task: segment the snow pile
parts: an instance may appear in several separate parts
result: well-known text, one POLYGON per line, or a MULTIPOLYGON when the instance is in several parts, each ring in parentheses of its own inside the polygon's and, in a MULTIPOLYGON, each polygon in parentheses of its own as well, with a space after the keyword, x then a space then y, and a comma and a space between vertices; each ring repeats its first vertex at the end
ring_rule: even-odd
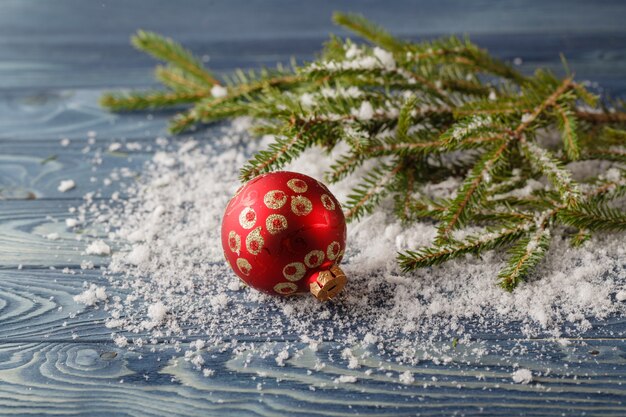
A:
MULTIPOLYGON (((238 119, 217 138, 213 137, 201 142, 189 141, 173 146, 161 140, 166 149, 156 153, 138 180, 126 186, 123 197, 106 203, 89 201, 78 211, 88 213, 95 225, 105 230, 115 251, 104 241, 94 241, 86 253, 112 256, 106 273, 111 285, 126 296, 109 299, 107 327, 113 329, 115 342, 121 346, 148 342, 155 345, 173 343, 174 337, 201 339, 204 346, 230 346, 233 351, 245 348, 245 342, 230 343, 239 336, 301 340, 314 351, 320 343, 331 340, 349 349, 357 345, 396 357, 399 362, 412 363, 435 349, 444 357, 453 339, 463 344, 476 334, 488 334, 561 337, 582 335, 597 320, 626 312, 624 290, 626 283, 626 248, 619 234, 595 237, 582 248, 572 249, 566 240, 555 239, 546 258, 531 279, 509 294, 495 285, 498 271, 503 263, 502 253, 486 253, 482 258, 468 257, 406 275, 399 271, 395 258, 397 251, 429 244, 436 231, 432 223, 420 223, 408 227, 396 221, 389 204, 357 223, 348 226, 348 249, 343 267, 350 281, 339 298, 323 305, 310 296, 281 298, 267 296, 242 286, 224 260, 219 236, 223 210, 239 185, 238 170, 251 154, 267 144, 267 138, 259 143, 244 133, 246 122, 238 119)), ((318 150, 309 151, 287 168, 321 179, 324 167, 328 165, 318 150)), ((358 172, 330 189, 342 201, 363 172, 358 172)), ((428 188, 442 197, 453 192, 459 181, 449 180, 428 188)), ((351 369, 359 366, 359 357, 347 349, 341 356, 351 369)), ((77 296, 85 305, 100 299, 95 288, 77 296)), ((274 353, 277 365, 283 366, 292 353, 285 349, 274 353)), ((532 380, 520 369, 512 377, 517 383, 532 380)), ((400 383, 411 384, 415 377, 409 371, 400 375, 400 383)), ((203 368, 196 349, 185 358, 203 368)), ((349 377, 340 377, 337 382, 354 382, 349 377)), ((207 377, 213 371, 202 369, 207 377)), ((114 172, 113 179, 123 177, 114 172)))

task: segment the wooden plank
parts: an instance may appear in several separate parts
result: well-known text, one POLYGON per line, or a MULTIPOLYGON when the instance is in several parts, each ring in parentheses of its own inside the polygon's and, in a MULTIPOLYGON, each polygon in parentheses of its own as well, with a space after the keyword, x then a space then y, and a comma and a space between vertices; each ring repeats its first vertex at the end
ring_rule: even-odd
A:
MULTIPOLYGON (((324 345, 314 352, 300 344, 293 347, 295 353, 281 368, 271 355, 264 358, 250 351, 233 354, 219 346, 203 351, 207 367, 215 371, 214 377, 205 377, 184 360, 171 357, 173 351, 136 352, 120 349, 105 343, 66 342, 0 343, 0 413, 15 415, 118 415, 139 416, 182 415, 190 416, 253 415, 269 416, 288 415, 316 416, 320 415, 425 416, 461 414, 495 416, 507 415, 552 416, 560 415, 619 416, 626 412, 624 376, 612 368, 624 367, 624 342, 607 344, 599 342, 565 348, 553 345, 538 352, 529 345, 532 372, 550 373, 527 385, 511 383, 510 372, 514 369, 510 359, 498 362, 497 354, 486 360, 452 362, 440 366, 426 360, 414 367, 402 366, 373 357, 362 361, 357 369, 348 369, 331 346, 324 345), (600 352, 589 360, 580 361, 574 353, 593 349, 600 352), (399 382, 399 374, 408 370, 414 374, 415 382, 406 385, 399 382), (343 374, 356 377, 356 383, 334 383, 335 379, 343 374), (545 361, 547 354, 556 356, 560 363, 545 361), (322 370, 316 370, 315 365, 318 361, 327 364, 322 370)), ((284 349, 285 343, 271 343, 264 347, 276 352, 284 349)))
POLYGON ((148 137, 153 138, 167 134, 166 127, 167 117, 170 113, 155 117, 150 113, 113 114, 98 106, 98 100, 104 90, 70 90, 56 91, 48 89, 44 90, 29 90, 6 92, 0 96, 0 143, 14 143, 18 141, 33 140, 41 141, 46 139, 58 142, 62 137, 85 142, 90 131, 108 139, 127 139, 134 140, 148 137))
MULTIPOLYGON (((153 138, 137 140, 117 140, 109 138, 97 138, 94 144, 89 144, 87 138, 73 140, 68 146, 62 146, 58 140, 5 141, 0 143, 0 200, 17 199, 79 199, 89 192, 97 192, 97 198, 108 198, 115 192, 120 192, 120 181, 111 181, 111 173, 117 172, 116 177, 124 179, 123 175, 139 176, 144 163, 149 160, 157 147, 153 138), (71 179, 77 184, 74 189, 64 192, 58 190, 60 181, 71 179), (115 143, 121 147, 116 150, 109 150, 110 145, 115 143), (135 150, 131 145, 140 146, 142 150, 135 150), (128 170, 123 173, 119 173, 122 167, 128 170), (131 143, 130 151, 125 145, 131 143)), ((132 182, 132 178, 126 180, 132 182)))
POLYGON ((96 230, 85 230, 78 234, 68 229, 65 224, 65 219, 74 216, 68 211, 72 207, 76 207, 81 204, 82 200, 29 200, 4 201, 0 205, 0 268, 15 268, 19 265, 41 267, 47 268, 53 266, 61 268, 67 266, 77 266, 84 260, 93 262, 96 266, 106 263, 106 259, 94 256, 85 256, 81 254, 91 240, 101 234, 96 230), (52 233, 58 233, 58 239, 52 241, 46 237, 52 233))

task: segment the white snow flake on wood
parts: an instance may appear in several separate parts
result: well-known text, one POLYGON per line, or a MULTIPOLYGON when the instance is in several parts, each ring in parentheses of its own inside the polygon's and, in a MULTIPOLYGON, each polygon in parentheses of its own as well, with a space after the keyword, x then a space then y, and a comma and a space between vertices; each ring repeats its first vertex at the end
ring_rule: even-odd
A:
POLYGON ((100 240, 96 240, 91 243, 86 249, 86 254, 89 255, 106 256, 111 254, 111 250, 109 246, 104 241, 100 240))
POLYGON ((90 287, 80 294, 73 297, 74 301, 80 303, 84 304, 87 306, 91 306, 95 305, 100 302, 107 300, 108 296, 107 296, 105 287, 93 285, 92 283, 90 287))
POLYGON ((60 181, 60 183, 57 189, 61 192, 66 192, 75 188, 76 184, 75 184, 74 180, 68 179, 70 180, 64 180, 60 181))
POLYGON ((333 380, 333 381, 335 384, 342 383, 355 383, 357 382, 357 378, 355 376, 349 375, 341 375, 333 380))
POLYGON ((513 382, 521 384, 528 384, 533 381, 533 377, 531 371, 527 369, 519 369, 514 372, 511 375, 513 382))
POLYGON ((415 381, 415 379, 413 375, 410 371, 407 370, 399 375, 399 379, 402 384, 410 385, 411 384, 415 381))

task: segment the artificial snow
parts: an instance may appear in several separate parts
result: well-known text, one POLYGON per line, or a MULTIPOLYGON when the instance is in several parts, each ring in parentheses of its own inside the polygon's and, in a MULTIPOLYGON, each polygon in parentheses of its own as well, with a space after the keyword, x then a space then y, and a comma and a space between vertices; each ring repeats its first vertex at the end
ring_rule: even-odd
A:
POLYGON ((73 218, 67 218, 66 220, 65 218, 65 223, 68 228, 72 228, 77 226, 79 222, 78 221, 77 219, 73 218))
POLYGON ((161 323, 167 315, 167 309, 162 302, 158 302, 149 306, 147 313, 148 317, 155 323, 161 323))
POLYGON ((111 254, 111 250, 109 246, 104 241, 100 240, 95 240, 86 248, 85 253, 88 255, 106 256, 111 254))
POLYGON ((529 384, 533 379, 532 373, 530 370, 526 369, 519 369, 514 372, 511 375, 513 382, 520 384, 529 384))
POLYGON ((73 180, 69 179, 70 180, 62 180, 59 185, 57 189, 61 192, 66 192, 74 188, 75 188, 76 184, 73 180))
POLYGON ((105 287, 101 286, 96 286, 95 284, 91 284, 90 287, 80 294, 73 297, 75 302, 83 304, 87 306, 92 306, 97 304, 102 301, 106 301, 108 297, 106 293, 105 287))
MULTIPOLYGON (((626 276, 623 234, 598 234, 580 248, 572 249, 567 239, 554 238, 545 258, 527 280, 509 294, 495 284, 506 253, 489 251, 479 258, 470 256, 406 274, 401 272, 395 259, 397 252, 431 244, 437 227, 429 221, 406 226, 393 215, 393 200, 384 200, 379 210, 348 226, 347 251, 342 267, 350 279, 345 289, 332 302, 320 303, 309 295, 285 298, 267 296, 243 285, 224 260, 219 231, 224 208, 239 186, 238 170, 255 151, 267 146, 268 138, 258 141, 245 134, 251 120, 241 118, 209 137, 172 144, 163 138, 156 142, 156 151, 139 176, 116 171, 121 197, 104 202, 87 198, 75 215, 84 229, 99 229, 116 251, 101 239, 90 243, 85 254, 112 256, 104 272, 109 287, 124 295, 107 300, 107 327, 115 329, 114 343, 135 348, 139 335, 159 347, 176 346, 175 338, 203 339, 203 346, 218 346, 236 354, 246 351, 273 357, 277 366, 285 366, 289 357, 298 360, 300 345, 314 352, 330 341, 340 349, 335 359, 347 370, 361 367, 362 349, 390 357, 392 361, 413 364, 425 358, 443 364, 450 362, 450 340, 458 340, 458 346, 470 344, 474 335, 495 335, 524 341, 524 337, 577 338, 592 328, 592 322, 626 313, 626 276), (262 340, 298 340, 281 346, 232 340, 262 340)), ((333 158, 347 150, 342 144, 327 157, 316 148, 308 151, 284 169, 300 172, 323 180, 323 170, 333 158)), ((451 198, 463 178, 450 178, 442 182, 424 186, 423 193, 433 198, 451 198)), ((342 202, 371 165, 367 165, 339 183, 328 187, 342 202)), ((363 102, 358 110, 358 117, 374 117, 370 102, 363 102)), ((401 384, 412 384, 416 378, 409 371, 397 374, 401 384)), ((510 378, 532 381, 531 371, 517 370, 510 378)), ((522 192, 528 194, 542 185, 531 181, 522 192)), ((195 353, 188 360, 200 368, 195 353)), ((321 361, 313 366, 316 371, 327 365, 321 361)), ((93 263, 85 261, 80 267, 93 268, 93 263)), ((473 355, 486 354, 481 345, 473 355)), ((517 358, 520 353, 513 347, 510 356, 517 358)), ((614 177, 618 174, 605 168, 606 175, 614 177)), ((466 233, 481 233, 476 227, 466 233)))
POLYGON ((355 376, 349 375, 341 375, 333 380, 334 383, 355 383, 357 382, 357 378, 355 376))
POLYGON ((220 98, 224 97, 228 94, 228 90, 224 87, 219 85, 214 85, 211 89, 211 95, 215 98, 220 98))
POLYGON ((368 101, 363 101, 360 106, 359 109, 354 112, 355 116, 360 120, 365 121, 372 119, 374 112, 373 108, 370 102, 368 101))
POLYGON ((409 385, 411 384, 416 380, 411 372, 407 370, 399 375, 399 380, 402 384, 409 385))

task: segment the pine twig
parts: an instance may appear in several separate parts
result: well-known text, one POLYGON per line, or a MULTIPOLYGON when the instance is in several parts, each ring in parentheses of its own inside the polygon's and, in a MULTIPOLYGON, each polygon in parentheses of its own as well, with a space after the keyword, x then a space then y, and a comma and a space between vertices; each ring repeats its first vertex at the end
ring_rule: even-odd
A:
POLYGON ((254 132, 276 137, 268 149, 257 153, 241 170, 242 181, 282 167, 315 145, 331 152, 339 143, 346 147, 324 175, 330 183, 355 175, 363 180, 353 188, 346 205, 346 218, 353 221, 375 210, 385 199, 394 199, 396 216, 406 224, 428 218, 439 222, 437 237, 432 246, 406 250, 397 257, 404 271, 437 265, 469 254, 478 255, 491 250, 509 249, 509 259, 499 275, 498 284, 510 291, 529 276, 536 265, 547 255, 551 237, 563 233, 579 246, 596 233, 626 231, 626 214, 615 202, 626 195, 626 115, 624 102, 603 103, 576 81, 569 72, 563 80, 542 69, 527 77, 466 39, 450 37, 417 43, 399 39, 359 15, 336 13, 333 20, 370 43, 366 44, 333 36, 315 61, 276 70, 237 71, 219 81, 186 49, 169 38, 139 30, 132 44, 167 64, 156 67, 155 76, 167 90, 106 94, 100 102, 114 111, 185 107, 169 127, 176 133, 206 123, 243 115, 262 121, 254 132), (570 161, 593 159, 605 161, 611 169, 577 182, 572 179, 570 161), (456 182, 464 178, 456 193, 442 199, 429 191, 440 184, 456 182), (561 136, 561 144, 547 145, 537 139, 540 132, 558 132, 561 136), (458 239, 466 226, 481 227, 483 232, 458 239))

